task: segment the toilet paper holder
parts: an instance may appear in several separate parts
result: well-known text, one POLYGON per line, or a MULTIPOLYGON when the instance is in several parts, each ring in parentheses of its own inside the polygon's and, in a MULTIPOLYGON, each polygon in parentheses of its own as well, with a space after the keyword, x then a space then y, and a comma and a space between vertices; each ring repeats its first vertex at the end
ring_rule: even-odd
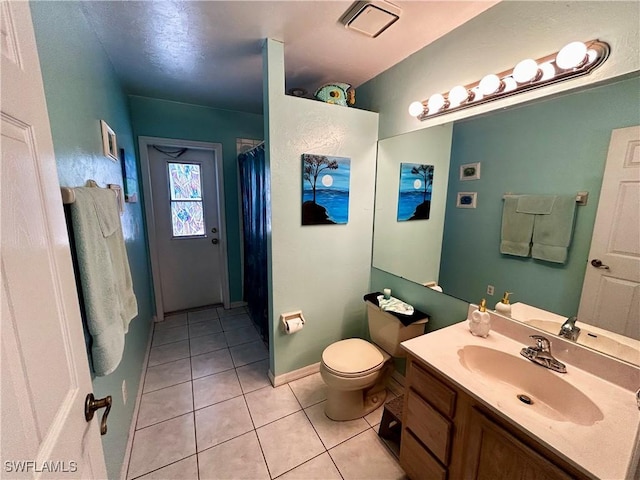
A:
POLYGON ((286 313, 280 314, 280 319, 283 329, 286 333, 290 333, 289 328, 289 322, 298 319, 301 323, 303 327, 306 322, 301 310, 297 311, 286 313))

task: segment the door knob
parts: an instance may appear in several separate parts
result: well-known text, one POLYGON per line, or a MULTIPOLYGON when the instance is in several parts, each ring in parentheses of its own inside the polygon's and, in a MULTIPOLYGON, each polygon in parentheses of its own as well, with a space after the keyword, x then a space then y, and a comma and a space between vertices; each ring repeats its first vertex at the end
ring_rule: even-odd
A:
POLYGON ((112 398, 110 395, 96 400, 93 393, 89 393, 86 398, 85 403, 85 418, 87 422, 92 420, 95 412, 99 409, 106 408, 101 421, 100 430, 101 435, 105 435, 107 432, 107 418, 111 408, 112 402, 112 398))
POLYGON ((216 238, 214 238, 211 240, 212 244, 217 245, 219 242, 220 241, 216 238))
POLYGON ((601 260, 597 259, 594 259, 590 262, 592 266, 596 268, 609 270, 611 268, 607 265, 604 265, 601 260))

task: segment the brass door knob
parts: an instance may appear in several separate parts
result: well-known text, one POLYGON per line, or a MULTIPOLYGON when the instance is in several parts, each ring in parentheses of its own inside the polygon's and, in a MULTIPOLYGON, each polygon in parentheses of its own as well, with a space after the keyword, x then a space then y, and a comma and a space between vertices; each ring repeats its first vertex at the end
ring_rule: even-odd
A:
POLYGON ((87 422, 92 421, 95 411, 102 408, 106 408, 101 421, 100 430, 101 435, 105 435, 107 432, 107 418, 111 408, 112 402, 112 398, 110 395, 96 400, 93 393, 89 393, 86 398, 85 403, 85 418, 87 422))

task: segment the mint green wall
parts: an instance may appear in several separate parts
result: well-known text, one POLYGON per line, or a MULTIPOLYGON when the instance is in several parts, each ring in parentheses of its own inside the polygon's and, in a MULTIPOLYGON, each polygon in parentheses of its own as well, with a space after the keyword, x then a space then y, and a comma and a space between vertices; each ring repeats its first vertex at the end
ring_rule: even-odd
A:
POLYGON ((230 301, 235 302, 243 300, 242 290, 240 216, 237 168, 236 138, 263 139, 263 116, 255 114, 218 109, 163 100, 136 96, 129 97, 134 136, 136 140, 140 136, 148 136, 218 143, 222 144, 224 163, 225 212, 227 227, 226 235, 230 292, 230 301))
POLYGON ((356 336, 361 337, 365 332, 365 305, 362 299, 369 289, 372 242, 373 212, 378 114, 285 95, 284 80, 284 45, 268 39, 263 56, 266 68, 264 81, 267 157, 271 188, 270 271, 271 372, 280 375, 320 361, 323 349, 334 341, 356 336), (302 172, 302 153, 314 153, 351 158, 349 218, 347 225, 327 225, 301 226, 302 172), (279 324, 279 314, 302 309, 307 322, 303 330, 293 335, 285 335, 279 324))
MULTIPOLYGON (((134 161, 134 148, 127 99, 117 81, 112 66, 76 2, 32 2, 31 7, 46 96, 60 183, 65 186, 81 186, 89 179, 93 179, 103 186, 108 183, 123 184, 120 164, 112 161, 102 155, 100 119, 104 119, 116 133, 118 146, 125 149, 130 164, 134 161)), ((150 331, 152 315, 150 277, 143 217, 140 203, 126 205, 122 221, 127 251, 140 314, 131 323, 121 364, 110 376, 93 378, 94 395, 99 398, 112 394, 113 404, 108 421, 108 433, 102 439, 109 478, 119 478, 124 457, 150 331), (128 401, 123 404, 122 381, 127 383, 128 401)))
POLYGON ((495 296, 487 297, 489 306, 494 305, 505 290, 515 292, 511 301, 519 301, 567 316, 577 314, 607 153, 611 130, 640 124, 640 78, 635 78, 546 101, 455 123, 454 127, 451 164, 440 281, 448 294, 476 303, 485 296, 488 283, 496 287, 495 296), (589 191, 588 205, 577 207, 575 229, 567 263, 563 265, 500 254, 499 249, 502 208, 502 196, 505 192, 537 194, 568 194, 589 191), (460 164, 481 162, 481 180, 460 182, 458 176, 460 164), (457 191, 478 191, 478 209, 455 209, 457 191))

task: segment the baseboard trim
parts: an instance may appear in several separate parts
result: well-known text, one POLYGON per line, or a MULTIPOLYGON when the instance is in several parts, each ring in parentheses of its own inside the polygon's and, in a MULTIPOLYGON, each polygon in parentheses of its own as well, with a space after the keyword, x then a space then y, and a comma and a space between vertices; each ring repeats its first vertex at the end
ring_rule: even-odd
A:
POLYGON ((135 405, 132 418, 122 467, 121 466, 120 480, 126 480, 128 471, 135 431, 141 400, 148 363, 152 341, 154 328, 157 318, 154 314, 152 321, 148 340, 141 373, 138 391, 136 397, 135 405))
POLYGON ((231 302, 230 304, 230 308, 235 308, 247 306, 247 302, 243 301, 239 301, 235 302, 231 302))
POLYGON ((280 375, 274 376, 272 372, 269 369, 268 375, 271 382, 274 387, 276 387, 313 374, 319 372, 320 368, 320 361, 311 365, 306 366, 296 370, 280 375))
POLYGON ((398 383, 404 387, 405 385, 405 376, 404 376, 399 372, 396 370, 394 370, 392 376, 392 378, 398 382, 398 383))

